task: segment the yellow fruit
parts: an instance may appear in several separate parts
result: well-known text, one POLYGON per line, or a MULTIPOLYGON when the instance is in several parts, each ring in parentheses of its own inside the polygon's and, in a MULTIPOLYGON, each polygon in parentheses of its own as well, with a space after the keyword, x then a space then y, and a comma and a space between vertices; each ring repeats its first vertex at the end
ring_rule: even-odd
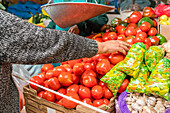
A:
POLYGON ((161 20, 160 23, 162 25, 167 25, 167 21, 165 21, 161 20))
POLYGON ((163 21, 167 21, 168 17, 169 16, 163 15, 160 17, 160 21, 163 20, 163 21))

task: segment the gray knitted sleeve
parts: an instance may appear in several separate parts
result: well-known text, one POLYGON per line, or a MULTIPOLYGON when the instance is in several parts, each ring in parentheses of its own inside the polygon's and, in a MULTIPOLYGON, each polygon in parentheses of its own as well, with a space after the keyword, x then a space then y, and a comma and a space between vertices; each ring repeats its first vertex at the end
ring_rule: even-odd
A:
POLYGON ((67 32, 54 30, 52 29, 38 27, 19 18, 15 16, 4 11, 0 10, 0 62, 3 63, 10 63, 31 64, 51 63, 60 62, 61 62, 69 60, 76 59, 84 57, 91 57, 97 54, 98 48, 96 41, 92 40, 67 32))

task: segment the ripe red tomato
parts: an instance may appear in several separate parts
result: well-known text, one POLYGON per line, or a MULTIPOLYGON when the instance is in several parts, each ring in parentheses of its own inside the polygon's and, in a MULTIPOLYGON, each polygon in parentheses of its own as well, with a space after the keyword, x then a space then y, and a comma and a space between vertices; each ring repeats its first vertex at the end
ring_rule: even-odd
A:
POLYGON ((90 89, 81 85, 80 85, 78 93, 81 99, 90 98, 91 98, 91 93, 90 89))
POLYGON ((42 97, 48 101, 55 102, 55 94, 51 92, 47 91, 45 91, 43 95, 44 96, 42 97))
POLYGON ((63 100, 61 98, 60 100, 55 102, 57 104, 63 106, 62 102, 63 100))
POLYGON ((122 27, 119 27, 117 32, 119 36, 120 35, 125 35, 126 28, 124 27, 126 26, 123 26, 119 25, 122 27))
POLYGON ((110 69, 110 64, 109 60, 105 59, 103 59, 97 63, 96 68, 97 73, 102 74, 100 75, 105 75, 110 69))
POLYGON ((102 38, 101 37, 97 37, 93 40, 96 40, 98 42, 103 42, 102 38))
POLYGON ((145 45, 147 50, 149 49, 149 47, 146 43, 145 45))
POLYGON ((118 92, 121 93, 125 91, 129 83, 129 80, 128 79, 124 79, 124 80, 120 87, 119 88, 118 92))
POLYGON ((73 82, 74 84, 78 84, 79 82, 79 77, 74 74, 72 74, 73 78, 73 82))
POLYGON ((109 100, 105 98, 103 98, 104 104, 107 105, 109 104, 109 100))
POLYGON ((76 63, 81 63, 81 59, 75 59, 77 60, 72 60, 68 61, 68 65, 69 63, 72 69, 73 67, 76 63))
POLYGON ((135 11, 130 15, 129 19, 131 23, 135 23, 135 24, 143 17, 141 13, 137 11, 135 11))
POLYGON ((92 63, 93 61, 93 59, 91 58, 82 58, 84 63, 92 63))
POLYGON ((84 65, 84 69, 87 70, 93 70, 95 68, 90 64, 92 63, 85 63, 84 65))
POLYGON ((136 37, 134 36, 128 36, 124 41, 129 44, 132 45, 134 44, 133 39, 136 37))
POLYGON ((43 95, 45 91, 42 91, 38 93, 37 96, 41 98, 43 98, 43 95))
POLYGON ((78 93, 79 87, 79 85, 75 84, 72 85, 67 88, 67 93, 72 93, 70 92, 77 93, 78 93))
POLYGON ((133 43, 135 43, 139 42, 143 43, 145 39, 143 38, 145 37, 137 36, 133 39, 133 43))
POLYGON ((94 100, 93 102, 93 106, 98 107, 104 104, 104 100, 102 99, 98 99, 100 100, 94 100))
POLYGON ((93 59, 93 61, 99 61, 99 59, 106 59, 108 58, 104 55, 102 54, 98 54, 92 57, 93 59))
POLYGON ((124 41, 126 38, 126 36, 124 35, 118 35, 117 40, 119 40, 124 41))
POLYGON ((145 38, 144 43, 145 44, 147 44, 150 48, 151 44, 151 40, 149 38, 145 38))
POLYGON ((148 32, 150 30, 151 26, 151 24, 147 22, 143 22, 140 26, 141 31, 146 32, 148 32))
POLYGON ((46 77, 45 73, 40 73, 36 76, 39 76, 44 82, 46 78, 46 77))
POLYGON ((98 84, 103 87, 104 86, 106 86, 104 82, 100 81, 99 82, 98 84))
POLYGON ((137 33, 142 32, 140 28, 138 26, 136 29, 137 33))
MULTIPOLYGON (((66 93, 66 89, 62 88, 57 91, 57 92, 62 94, 65 95, 66 93)), ((59 100, 63 98, 64 97, 58 96, 60 95, 55 95, 57 101, 58 100, 59 100)))
POLYGON ((127 27, 126 28, 126 29, 133 28, 131 29, 136 29, 137 27, 138 26, 134 23, 129 23, 127 27))
POLYGON ((154 18, 155 17, 155 13, 153 9, 150 7, 145 7, 143 10, 143 16, 146 17, 154 18))
POLYGON ((103 34, 102 39, 104 42, 110 40, 108 36, 108 34, 111 32, 107 32, 103 34))
POLYGON ((44 87, 49 88, 48 84, 48 80, 45 80, 44 83, 44 87))
MULTIPOLYGON (((62 98, 62 104, 64 107, 72 109, 76 107, 78 104, 72 101, 65 98, 62 98)), ((80 99, 77 93, 69 93, 65 95, 68 96, 77 100, 81 100, 80 99)))
MULTIPOLYGON (((39 85, 45 86, 44 85, 44 83, 43 79, 38 76, 34 76, 30 78, 32 79, 28 80, 30 81, 39 85)), ((32 84, 29 84, 32 88, 38 91, 40 90, 40 88, 32 84)))
POLYGON ((125 34, 127 36, 132 36, 130 35, 135 36, 136 36, 137 32, 136 29, 131 28, 127 28, 129 29, 126 29, 125 34))
POLYGON ((91 99, 90 98, 86 98, 81 101, 87 104, 92 105, 93 105, 91 99))
POLYGON ((60 83, 64 86, 71 86, 69 85, 73 84, 73 78, 72 74, 71 74, 68 72, 63 72, 59 75, 58 79, 60 83))
POLYGON ((97 76, 95 72, 92 70, 87 70, 82 74, 81 78, 84 78, 86 76, 91 76, 96 77, 97 76))
POLYGON ((96 85, 97 85, 97 79, 95 77, 91 76, 84 76, 83 78, 83 82, 84 86, 91 88, 92 87, 96 85))
POLYGON ((138 37, 140 37, 147 38, 147 34, 146 33, 141 31, 142 32, 139 32, 135 35, 138 37))
POLYGON ((54 74, 53 70, 49 70, 45 73, 47 74, 45 75, 47 80, 53 77, 54 75, 54 74))
POLYGON ((53 71, 53 75, 54 77, 58 77, 62 72, 66 72, 67 71, 64 66, 58 66, 54 68, 53 71))
POLYGON ((104 93, 104 98, 109 99, 111 99, 113 96, 112 92, 109 90, 111 89, 109 89, 105 86, 103 87, 104 93))
POLYGON ((73 71, 76 76, 78 76, 82 75, 85 70, 84 67, 85 66, 81 64, 83 63, 76 63, 73 68, 73 71))
POLYGON ((116 40, 117 38, 117 34, 114 32, 110 32, 108 35, 109 40, 116 40))
POLYGON ((156 27, 157 27, 157 23, 155 19, 151 19, 153 20, 153 26, 156 27))
POLYGON ((73 73, 73 69, 70 67, 65 67, 67 73, 68 72, 72 74, 73 73))
POLYGON ((53 69, 53 65, 51 64, 44 64, 41 68, 41 73, 44 72, 46 73, 48 70, 52 70, 53 69))
POLYGON ((97 100, 97 99, 101 99, 103 97, 104 93, 103 88, 99 85, 95 85, 97 86, 92 87, 91 92, 93 98, 97 100))
POLYGON ((157 33, 157 29, 153 27, 148 31, 148 35, 151 36, 155 36, 157 33))
POLYGON ((111 54, 109 57, 109 61, 114 65, 115 65, 124 59, 123 55, 119 54, 111 54))
POLYGON ((61 86, 59 81, 58 78, 54 77, 52 78, 50 78, 47 83, 49 88, 53 90, 58 90, 61 86))
POLYGON ((159 43, 159 38, 158 38, 155 36, 154 35, 151 39, 151 45, 153 46, 157 46, 159 43))

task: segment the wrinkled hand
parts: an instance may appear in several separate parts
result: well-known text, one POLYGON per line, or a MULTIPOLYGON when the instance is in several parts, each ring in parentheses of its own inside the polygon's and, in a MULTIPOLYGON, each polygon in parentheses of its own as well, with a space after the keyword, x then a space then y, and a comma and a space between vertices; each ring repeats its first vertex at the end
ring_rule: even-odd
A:
POLYGON ((79 34, 79 31, 80 33, 78 26, 76 25, 73 26, 67 31, 75 34, 79 34))
POLYGON ((101 42, 97 42, 98 46, 98 54, 107 53, 112 53, 118 51, 124 54, 125 56, 126 54, 127 53, 129 49, 128 48, 132 46, 130 45, 125 42, 117 40, 110 40, 112 41, 101 42))

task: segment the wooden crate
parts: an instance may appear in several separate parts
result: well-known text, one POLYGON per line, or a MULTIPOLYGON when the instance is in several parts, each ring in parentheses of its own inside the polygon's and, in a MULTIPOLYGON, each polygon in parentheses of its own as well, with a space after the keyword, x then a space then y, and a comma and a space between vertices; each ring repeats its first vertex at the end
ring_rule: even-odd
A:
MULTIPOLYGON (((52 102, 50 102, 37 96, 37 94, 36 90, 32 89, 29 85, 26 85, 24 88, 24 93, 23 91, 25 102, 26 112, 29 113, 97 113, 97 112, 85 107, 81 105, 77 105, 76 109, 68 109, 64 107, 59 105, 52 102)), ((112 98, 110 101, 110 102, 108 106, 104 105, 100 106, 99 108, 109 112, 111 113, 115 113, 115 109, 114 102, 115 98, 112 98)))

